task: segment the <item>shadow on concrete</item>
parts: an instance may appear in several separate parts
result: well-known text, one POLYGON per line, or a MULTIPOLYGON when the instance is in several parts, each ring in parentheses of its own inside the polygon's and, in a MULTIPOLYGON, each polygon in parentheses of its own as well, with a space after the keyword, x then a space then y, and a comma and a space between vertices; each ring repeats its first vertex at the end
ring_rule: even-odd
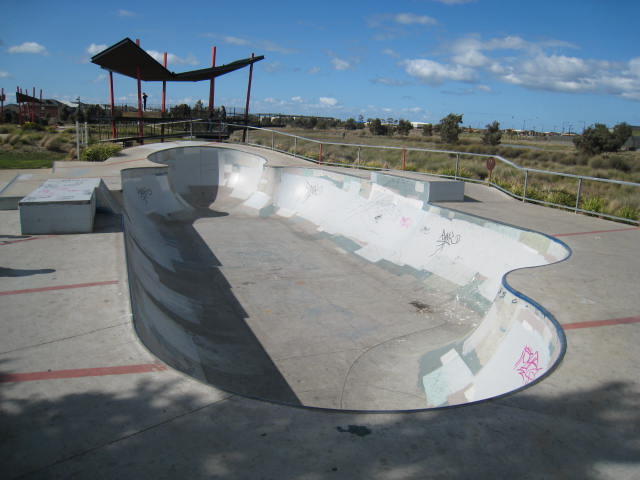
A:
MULTIPOLYGON (((94 478, 97 471, 101 478, 206 478, 314 479, 431 478, 463 479, 476 478, 630 478, 640 470, 640 414, 636 392, 622 382, 559 396, 517 395, 501 401, 434 412, 387 415, 360 415, 344 413, 327 413, 266 404, 237 397, 215 401, 207 395, 185 393, 180 386, 157 378, 137 380, 137 387, 114 393, 91 391, 80 393, 21 396, 21 384, 3 384, 0 396, 2 411, 0 422, 4 478, 94 478)), ((87 384, 100 388, 101 379, 87 384)), ((50 392, 65 391, 63 384, 50 392)))
MULTIPOLYGON (((155 214, 148 215, 163 244, 145 242, 142 231, 137 231, 133 221, 127 221, 126 241, 134 324, 137 334, 150 351, 172 367, 222 390, 258 399, 267 399, 292 405, 300 405, 300 401, 247 323, 248 315, 233 293, 230 285, 220 270, 221 263, 193 226, 195 219, 227 216, 227 213, 204 208, 195 208, 168 217, 155 214), (171 256, 172 252, 180 252, 178 256, 171 256), (168 244, 172 250, 165 249, 168 244)), ((211 201, 207 198, 203 204, 211 201)))
POLYGON ((0 277, 22 277, 43 274, 53 273, 57 270, 48 268, 46 269, 17 269, 2 267, 0 267, 0 277))

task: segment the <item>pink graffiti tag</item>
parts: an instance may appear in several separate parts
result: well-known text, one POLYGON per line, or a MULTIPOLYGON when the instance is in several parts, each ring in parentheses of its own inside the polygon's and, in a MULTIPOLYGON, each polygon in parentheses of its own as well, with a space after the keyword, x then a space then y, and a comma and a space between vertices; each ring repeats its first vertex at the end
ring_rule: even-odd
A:
POLYGON ((400 222, 401 226, 405 228, 409 228, 411 224, 411 218, 402 216, 400 222))
POLYGON ((527 346, 525 346, 519 359, 514 366, 514 368, 521 376, 525 385, 535 379, 537 373, 543 369, 538 367, 539 356, 538 355, 538 351, 534 352, 527 346))

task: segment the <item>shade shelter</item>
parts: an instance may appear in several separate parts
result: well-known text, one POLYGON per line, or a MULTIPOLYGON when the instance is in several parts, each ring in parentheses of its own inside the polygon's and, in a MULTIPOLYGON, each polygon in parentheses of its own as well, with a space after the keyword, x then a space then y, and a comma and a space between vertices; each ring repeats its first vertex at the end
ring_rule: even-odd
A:
POLYGON ((139 136, 143 138, 143 118, 141 81, 163 81, 162 98, 162 108, 163 114, 165 109, 166 82, 170 81, 195 82, 205 80, 211 80, 209 108, 213 109, 213 82, 215 78, 245 67, 250 67, 245 114, 246 119, 248 115, 248 108, 252 78, 253 64, 258 61, 263 60, 264 56, 256 56, 252 53, 251 57, 235 61, 225 65, 215 66, 215 52, 212 59, 212 67, 178 73, 166 69, 167 56, 165 52, 163 65, 156 60, 140 46, 139 40, 133 42, 130 38, 126 38, 91 57, 91 62, 109 71, 111 112, 112 116, 112 134, 115 139, 117 133, 115 127, 114 111, 113 72, 136 79, 138 87, 138 102, 139 136))

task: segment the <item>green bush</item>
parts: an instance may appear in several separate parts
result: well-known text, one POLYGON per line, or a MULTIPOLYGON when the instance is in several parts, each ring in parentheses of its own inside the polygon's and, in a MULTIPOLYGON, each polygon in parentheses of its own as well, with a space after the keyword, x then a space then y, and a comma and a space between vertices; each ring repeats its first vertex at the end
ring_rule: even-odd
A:
POLYGON ((562 190, 552 190, 547 193, 546 197, 546 201, 555 204, 568 206, 575 207, 577 199, 576 194, 562 190))
POLYGON ((615 213, 616 216, 633 220, 640 220, 640 209, 634 207, 630 205, 625 205, 627 206, 620 207, 615 213))
POLYGON ((95 162, 99 161, 103 161, 110 157, 115 155, 123 149, 119 145, 108 143, 104 143, 102 144, 97 144, 87 147, 81 154, 81 160, 86 161, 91 161, 95 162))
POLYGON ((24 130, 37 130, 39 131, 44 130, 44 127, 38 123, 27 121, 22 124, 21 128, 24 130))
POLYGON ((599 213, 603 213, 605 209, 605 200, 600 197, 588 197, 581 201, 580 209, 581 208, 585 210, 599 213))

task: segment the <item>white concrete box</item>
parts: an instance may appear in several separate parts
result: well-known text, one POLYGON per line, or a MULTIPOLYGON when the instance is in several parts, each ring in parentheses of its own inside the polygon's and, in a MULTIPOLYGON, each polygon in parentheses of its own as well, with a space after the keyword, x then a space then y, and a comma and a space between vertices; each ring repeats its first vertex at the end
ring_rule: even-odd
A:
POLYGON ((95 192, 100 183, 100 178, 83 178, 79 179, 49 179, 19 202, 21 228, 22 234, 51 234, 84 233, 92 232, 93 228, 96 205, 96 196, 95 192))

